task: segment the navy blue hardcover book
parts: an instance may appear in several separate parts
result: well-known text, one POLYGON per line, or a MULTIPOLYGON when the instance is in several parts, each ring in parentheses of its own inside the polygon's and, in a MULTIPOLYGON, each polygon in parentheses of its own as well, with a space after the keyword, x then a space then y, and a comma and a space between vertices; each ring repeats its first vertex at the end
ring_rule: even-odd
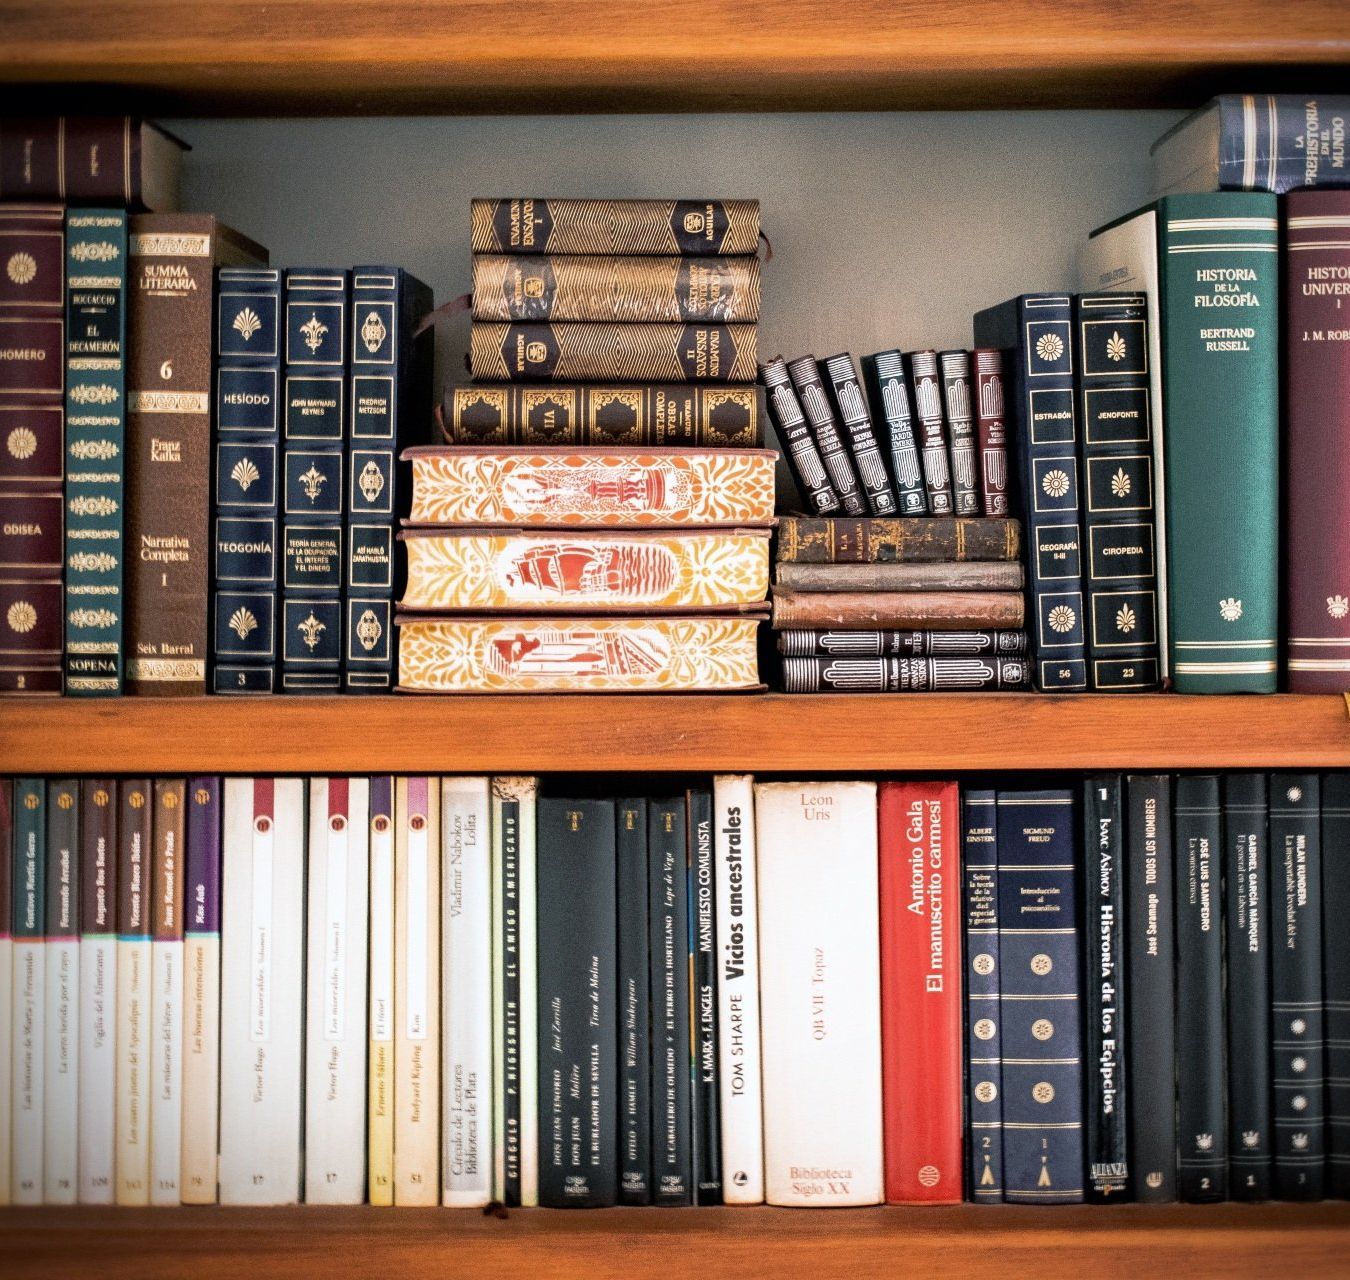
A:
POLYGON ((334 693, 340 689, 343 645, 344 444, 348 420, 347 373, 348 276, 346 270, 305 268, 285 272, 286 358, 283 417, 281 687, 285 693, 334 693))
POLYGON ((212 582, 212 691, 224 694, 269 694, 275 691, 277 668, 279 465, 282 392, 281 303, 282 273, 276 269, 223 267, 217 270, 217 347, 214 385, 216 426, 212 582))
POLYGON ((1073 795, 1066 789, 1000 793, 997 797, 999 972, 1002 1046, 1004 1200, 1019 1203, 1064 1203, 1084 1200, 1085 1156, 1083 1114, 1080 935, 1076 865, 1078 845, 1073 795))
POLYGON ((978 313, 973 320, 976 345, 1004 350, 1012 452, 1016 455, 1021 484, 1015 487, 1028 545, 1028 628, 1031 633, 1037 688, 1046 691, 1080 691, 1088 688, 1083 593, 1082 530, 1078 459, 1079 435, 1075 403, 1071 300, 1068 294, 1027 294, 978 313))
POLYGON ((1350 1198, 1350 929, 1345 926, 1350 917, 1350 773, 1340 772, 1326 774, 1322 781, 1321 836, 1324 853, 1322 873, 1322 900, 1324 931, 1324 994, 1327 1090, 1327 1194, 1337 1198, 1350 1198))
POLYGON ((971 790, 963 795, 963 882, 965 937, 967 1084, 967 1173, 969 1198, 979 1203, 1000 1203, 1003 1199, 1002 1119, 1003 1115, 999 991, 999 963, 996 793, 991 790, 971 790))
POLYGON ((392 607, 402 591, 406 571, 402 548, 395 537, 401 519, 408 514, 411 492, 411 464, 400 459, 404 448, 431 441, 434 338, 432 328, 416 335, 417 326, 435 305, 431 288, 400 267, 375 265, 354 267, 351 278, 350 359, 346 565, 344 584, 346 647, 343 682, 347 692, 391 692, 397 675, 392 607))

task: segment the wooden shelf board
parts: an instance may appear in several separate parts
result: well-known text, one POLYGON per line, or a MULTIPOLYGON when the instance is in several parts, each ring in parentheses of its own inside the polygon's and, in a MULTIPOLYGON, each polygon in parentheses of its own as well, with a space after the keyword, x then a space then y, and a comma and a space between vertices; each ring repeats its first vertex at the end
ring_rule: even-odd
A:
POLYGON ((1342 1264, 1350 1221, 1350 1203, 1312 1205, 994 1207, 966 1206, 845 1210, 703 1209, 672 1210, 516 1211, 503 1221, 472 1211, 305 1207, 280 1209, 0 1209, 0 1270, 9 1280, 66 1274, 168 1280, 328 1274, 336 1263, 344 1275, 529 1276, 534 1280, 583 1275, 591 1278, 747 1276, 803 1277, 901 1274, 935 1276, 1001 1275, 1046 1277, 1145 1273, 1331 1275, 1342 1264))
POLYGON ((47 109, 72 103, 173 113, 356 114, 397 112, 650 111, 1038 106, 1192 105, 1218 89, 1331 88, 1336 64, 1350 63, 1350 37, 1341 0, 1074 0, 969 0, 946 6, 919 0, 708 0, 696 6, 664 0, 619 4, 590 0, 405 0, 396 6, 371 0, 220 0, 188 6, 177 0, 0 0, 0 81, 13 87, 0 101, 9 110, 47 109))
POLYGON ((1350 716, 1345 699, 1333 696, 1053 696, 1032 694, 840 695, 765 695, 635 695, 144 699, 3 701, 0 705, 0 774, 256 772, 642 772, 734 770, 797 773, 1116 768, 1350 767, 1350 716))

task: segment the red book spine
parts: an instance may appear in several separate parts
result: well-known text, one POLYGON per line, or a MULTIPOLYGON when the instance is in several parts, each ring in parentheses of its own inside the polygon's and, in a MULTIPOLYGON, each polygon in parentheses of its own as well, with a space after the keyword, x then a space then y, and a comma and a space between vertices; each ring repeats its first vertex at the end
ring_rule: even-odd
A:
POLYGON ((976 416, 980 472, 979 478, 983 515, 993 517, 1005 517, 1010 513, 1007 486, 1008 467, 1007 460, 1002 351, 983 347, 972 352, 976 389, 976 416))
POLYGON ((1297 693, 1350 691, 1350 190, 1308 190, 1286 196, 1286 415, 1288 435, 1286 571, 1289 689, 1297 693))
POLYGON ((959 795, 957 784, 940 782, 886 782, 879 786, 879 859, 885 1190, 887 1203, 961 1203, 963 1159, 961 964, 960 960, 959 795))

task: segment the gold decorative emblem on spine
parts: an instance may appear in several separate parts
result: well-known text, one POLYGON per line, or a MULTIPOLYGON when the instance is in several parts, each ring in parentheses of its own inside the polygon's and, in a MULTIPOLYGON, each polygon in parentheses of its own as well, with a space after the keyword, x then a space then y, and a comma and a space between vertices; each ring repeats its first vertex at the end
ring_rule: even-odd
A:
POLYGON ((358 485, 367 502, 374 504, 385 487, 384 475, 374 459, 366 462, 358 478, 358 485))
POLYGON ((326 482, 326 478, 312 462, 309 469, 298 478, 306 495, 312 503, 318 499, 326 482))
POLYGON ((358 640, 367 652, 371 651, 375 648, 383 634, 383 628, 373 611, 368 609, 363 612, 358 621, 355 631, 358 640))
POLYGON ((368 350, 372 354, 378 350, 387 336, 387 330, 380 317, 375 311, 370 311, 365 319, 360 330, 360 335, 368 350))
POLYGON ((18 600, 11 604, 6 615, 7 624, 12 631, 19 634, 25 634, 33 630, 36 625, 38 618, 37 610, 28 601, 18 600))
POLYGON ((263 327, 261 321, 257 315, 251 308, 246 307, 236 315, 232 324, 232 328, 239 333, 246 343, 263 327))
POLYGON ((320 641, 321 633, 327 629, 325 624, 318 619, 312 610, 306 618, 297 625, 297 629, 301 634, 304 642, 311 651, 315 649, 320 641))
POLYGON ((328 326, 321 322, 314 312, 311 317, 299 330, 304 336, 306 345, 312 353, 317 353, 321 346, 324 338, 328 331, 328 326))

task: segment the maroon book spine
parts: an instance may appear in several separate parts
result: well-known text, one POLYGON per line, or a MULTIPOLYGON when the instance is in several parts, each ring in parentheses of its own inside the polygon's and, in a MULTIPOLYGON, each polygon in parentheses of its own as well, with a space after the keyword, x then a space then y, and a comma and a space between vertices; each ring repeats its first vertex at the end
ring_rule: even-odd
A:
POLYGON ((115 207, 137 207, 141 198, 142 134, 140 122, 132 117, 46 117, 38 118, 12 118, 0 122, 0 200, 61 200, 76 203, 103 203, 115 207))
POLYGON ((976 390, 976 405, 977 443, 979 459, 979 486, 983 515, 991 517, 1003 517, 1009 515, 1009 500, 1007 490, 1007 459, 1002 357, 1002 352, 997 349, 983 348, 972 351, 976 390))
POLYGON ((62 595, 62 500, 64 371, 64 210, 62 206, 0 204, 0 693, 26 695, 61 693, 62 595))
POLYGON ((1288 458, 1286 470, 1288 525, 1285 572, 1287 597, 1289 690, 1299 693, 1350 691, 1350 190, 1307 190, 1286 196, 1286 368, 1285 400, 1288 458))

